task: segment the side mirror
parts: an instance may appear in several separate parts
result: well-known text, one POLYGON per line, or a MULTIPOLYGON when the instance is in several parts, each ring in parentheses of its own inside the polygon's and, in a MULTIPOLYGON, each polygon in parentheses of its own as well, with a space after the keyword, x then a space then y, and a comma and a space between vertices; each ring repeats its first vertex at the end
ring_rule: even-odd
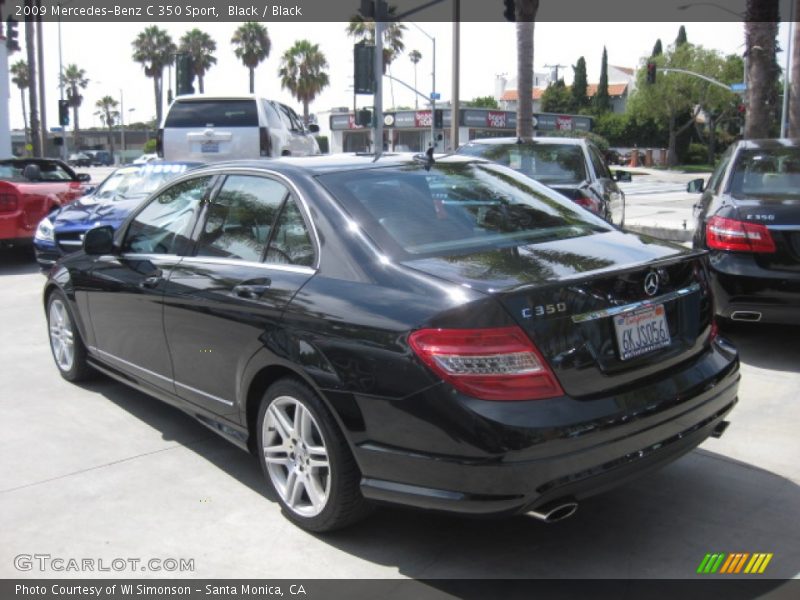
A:
POLYGON ((114 233, 114 229, 110 226, 106 225, 93 228, 86 233, 83 240, 83 249, 86 254, 95 256, 113 253, 114 249, 113 239, 114 233))
POLYGON ((617 170, 614 177, 615 181, 620 182, 632 182, 632 176, 630 172, 625 171, 617 170))
POLYGON ((704 179, 700 178, 689 181, 686 189, 688 193, 702 193, 704 190, 704 179))
POLYGON ((91 180, 91 175, 87 173, 78 173, 77 176, 77 180, 80 182, 90 182, 91 180))
POLYGON ((308 125, 308 131, 312 133, 318 133, 320 130, 319 125, 313 123, 308 125))

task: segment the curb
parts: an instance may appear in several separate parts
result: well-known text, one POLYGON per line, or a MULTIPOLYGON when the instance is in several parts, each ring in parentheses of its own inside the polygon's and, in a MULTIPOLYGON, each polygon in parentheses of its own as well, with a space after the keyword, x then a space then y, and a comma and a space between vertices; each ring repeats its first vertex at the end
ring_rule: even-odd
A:
POLYGON ((669 241, 678 242, 688 242, 692 240, 694 233, 693 229, 683 229, 669 228, 654 226, 648 226, 636 224, 626 224, 624 229, 656 238, 669 241))

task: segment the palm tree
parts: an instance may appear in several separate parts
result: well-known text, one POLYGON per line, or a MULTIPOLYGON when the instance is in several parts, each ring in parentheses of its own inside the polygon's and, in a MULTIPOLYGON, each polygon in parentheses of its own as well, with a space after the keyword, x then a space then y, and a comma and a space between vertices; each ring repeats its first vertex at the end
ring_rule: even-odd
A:
POLYGON ((194 75, 198 76, 199 90, 200 93, 204 93, 204 76, 210 67, 216 64, 217 60, 213 54, 216 49, 216 43, 210 35, 197 28, 194 28, 183 35, 180 40, 179 51, 186 53, 192 58, 194 75))
POLYGON ((745 116, 744 139, 756 139, 772 137, 779 108, 779 98, 776 93, 780 72, 776 59, 779 13, 777 2, 765 2, 758 0, 747 0, 745 15, 745 42, 748 61, 748 83, 746 92, 748 109, 745 116))
POLYGON ((79 146, 79 108, 82 103, 83 97, 80 93, 80 89, 85 89, 89 82, 85 70, 80 68, 75 64, 69 64, 64 70, 61 76, 61 81, 66 88, 66 94, 67 100, 73 111, 73 146, 76 150, 79 146))
POLYGON ((519 0, 516 4, 517 54, 518 101, 517 106, 517 136, 523 139, 529 139, 533 137, 533 123, 532 119, 533 107, 532 103, 533 83, 534 24, 539 5, 539 0, 519 0))
POLYGON ((37 86, 35 82, 37 81, 36 72, 37 67, 35 43, 34 42, 35 34, 34 19, 26 19, 25 24, 25 34, 28 74, 28 81, 30 116, 30 126, 32 151, 34 157, 43 157, 43 144, 42 135, 39 118, 37 86))
POLYGON ((115 153, 114 148, 113 129, 112 129, 120 115, 117 109, 118 103, 113 97, 106 95, 96 102, 95 106, 97 109, 95 113, 107 128, 107 136, 110 152, 113 158, 115 153))
POLYGON ((303 112, 304 122, 308 125, 308 106, 323 89, 329 85, 329 79, 325 69, 329 68, 325 55, 319 50, 319 46, 306 40, 299 40, 283 54, 279 71, 281 79, 281 87, 290 91, 297 100, 303 103, 303 112))
MULTIPOLYGON (((414 87, 417 91, 417 64, 421 61, 422 55, 418 50, 414 49, 409 53, 409 57, 414 66, 414 87)), ((415 94, 415 108, 418 108, 418 95, 415 94)))
POLYGON ((25 90, 29 84, 27 63, 23 60, 19 60, 10 67, 11 82, 19 88, 21 96, 22 108, 25 136, 25 146, 29 143, 28 121, 25 97, 25 90))
POLYGON ((160 126, 162 116, 163 78, 163 69, 174 62, 174 55, 177 49, 169 34, 153 24, 141 31, 132 43, 134 51, 133 56, 134 61, 141 63, 147 77, 153 78, 156 109, 156 118, 157 126, 160 126))
POLYGON ((271 41, 266 27, 257 22, 245 22, 237 28, 231 40, 235 48, 234 53, 249 70, 249 85, 250 93, 254 93, 255 76, 255 68, 268 57, 271 49, 271 41))

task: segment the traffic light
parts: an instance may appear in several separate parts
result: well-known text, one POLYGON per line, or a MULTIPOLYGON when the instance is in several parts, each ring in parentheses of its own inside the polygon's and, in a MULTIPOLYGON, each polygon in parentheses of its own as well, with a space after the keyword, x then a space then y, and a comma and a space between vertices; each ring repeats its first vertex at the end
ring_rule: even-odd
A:
POLYGON ((9 52, 10 53, 20 50, 19 41, 18 39, 19 33, 17 28, 19 23, 11 17, 8 17, 6 23, 6 45, 9 52))
POLYGON ((649 84, 655 84, 657 75, 657 64, 653 61, 647 62, 647 73, 646 82, 649 84))
POLYGON ((372 111, 368 109, 360 109, 356 114, 355 124, 362 127, 368 127, 372 126, 372 111))
POLYGON ((516 22, 516 17, 515 0, 504 0, 504 4, 505 8, 503 14, 505 19, 510 22, 516 22))
POLYGON ((375 94, 374 54, 374 46, 362 43, 354 44, 354 94, 375 94))
POLYGON ((443 109, 435 109, 434 114, 433 121, 435 129, 444 129, 443 118, 443 109))
POLYGON ((193 85, 194 75, 193 61, 190 55, 185 53, 178 53, 176 56, 176 95, 194 94, 195 92, 193 85))
POLYGON ((69 114, 69 101, 65 100, 59 100, 58 103, 59 121, 59 125, 63 127, 68 126, 70 121, 69 114))

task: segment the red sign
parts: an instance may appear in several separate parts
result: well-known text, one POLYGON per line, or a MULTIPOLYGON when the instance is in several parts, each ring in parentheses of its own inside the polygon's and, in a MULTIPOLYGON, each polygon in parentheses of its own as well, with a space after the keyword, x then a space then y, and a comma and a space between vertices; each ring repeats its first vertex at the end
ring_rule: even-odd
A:
POLYGON ((504 111, 500 112, 496 111, 489 111, 487 115, 487 126, 491 128, 506 128, 506 114, 504 111))
POLYGON ((555 129, 558 130, 570 131, 574 129, 573 121, 572 117, 566 116, 557 116, 555 122, 555 129))
POLYGON ((432 126, 432 119, 431 110, 425 111, 417 111, 415 114, 415 127, 421 127, 426 128, 432 126))

